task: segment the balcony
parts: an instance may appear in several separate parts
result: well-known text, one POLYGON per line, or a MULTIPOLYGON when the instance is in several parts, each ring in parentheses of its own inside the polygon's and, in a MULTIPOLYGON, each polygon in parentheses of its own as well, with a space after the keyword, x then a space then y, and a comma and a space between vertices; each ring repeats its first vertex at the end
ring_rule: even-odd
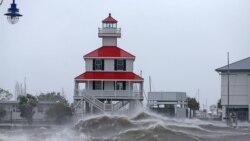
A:
POLYGON ((121 36, 121 28, 99 28, 98 31, 98 36, 101 37, 115 37, 120 38, 121 36))
POLYGON ((85 94, 93 96, 97 98, 98 99, 104 99, 121 100, 143 100, 143 93, 139 91, 123 90, 78 90, 80 91, 75 90, 75 99, 79 99, 85 94))

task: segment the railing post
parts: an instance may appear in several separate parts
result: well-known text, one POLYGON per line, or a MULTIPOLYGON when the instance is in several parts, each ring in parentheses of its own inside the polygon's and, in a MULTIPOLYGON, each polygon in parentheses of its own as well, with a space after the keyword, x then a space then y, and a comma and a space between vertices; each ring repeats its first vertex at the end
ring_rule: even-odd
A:
POLYGON ((75 83, 74 90, 75 88, 75 94, 73 95, 79 96, 79 84, 76 80, 74 83, 75 83))
POLYGON ((116 98, 116 80, 114 86, 115 84, 114 88, 114 93, 116 98))

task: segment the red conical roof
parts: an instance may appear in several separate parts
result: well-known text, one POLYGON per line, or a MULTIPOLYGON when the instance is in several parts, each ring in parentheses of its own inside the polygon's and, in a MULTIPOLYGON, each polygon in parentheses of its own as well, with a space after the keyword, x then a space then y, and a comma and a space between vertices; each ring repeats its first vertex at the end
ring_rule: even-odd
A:
POLYGON ((135 58, 135 56, 120 48, 116 46, 103 46, 85 55, 84 58, 88 58, 103 57, 111 57, 126 58, 135 58))
POLYGON ((117 23, 118 21, 114 19, 111 15, 111 13, 108 14, 110 15, 101 22, 106 23, 117 23))
POLYGON ((139 81, 143 81, 143 78, 136 74, 132 72, 98 72, 92 71, 89 71, 85 72, 75 78, 75 80, 128 80, 139 81))

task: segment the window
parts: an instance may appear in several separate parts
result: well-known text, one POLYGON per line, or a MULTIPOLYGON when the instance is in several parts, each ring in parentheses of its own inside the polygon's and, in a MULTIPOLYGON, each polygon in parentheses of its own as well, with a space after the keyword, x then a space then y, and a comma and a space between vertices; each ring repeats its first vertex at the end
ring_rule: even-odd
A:
POLYGON ((126 60, 124 59, 116 59, 115 62, 115 70, 124 70, 125 72, 126 68, 126 60))
POLYGON ((93 62, 93 70, 104 70, 104 59, 94 59, 93 62))
POLYGON ((104 82, 102 85, 102 81, 93 81, 93 90, 100 90, 104 89, 104 82))
POLYGON ((104 28, 107 28, 107 24, 105 22, 103 25, 104 28))
POLYGON ((103 28, 117 28, 117 24, 115 23, 103 23, 103 28))
POLYGON ((115 89, 118 90, 126 90, 126 82, 124 81, 118 81, 117 80, 115 89))

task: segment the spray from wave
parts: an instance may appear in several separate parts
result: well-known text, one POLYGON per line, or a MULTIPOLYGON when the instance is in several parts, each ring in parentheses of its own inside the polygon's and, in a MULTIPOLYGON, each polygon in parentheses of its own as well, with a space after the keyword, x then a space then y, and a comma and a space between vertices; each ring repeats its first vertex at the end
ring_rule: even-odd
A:
POLYGON ((45 128, 40 128, 33 130, 20 130, 22 129, 10 130, 0 129, 0 141, 70 141, 140 141, 209 141, 233 141, 237 140, 244 141, 249 141, 250 135, 250 129, 238 129, 230 128, 226 127, 224 123, 218 122, 204 121, 196 119, 179 119, 169 118, 150 112, 143 112, 143 111, 130 116, 122 115, 98 115, 84 118, 78 121, 75 125, 67 126, 53 126, 49 129, 45 128))
POLYGON ((135 115, 130 117, 126 116, 110 115, 101 115, 84 120, 80 121, 75 127, 76 130, 86 134, 87 133, 91 140, 123 141, 133 140, 144 141, 183 141, 210 140, 214 140, 218 141, 227 139, 229 141, 233 139, 232 136, 239 137, 244 141, 244 139, 250 137, 250 129, 248 130, 234 129, 226 127, 224 123, 218 122, 203 121, 196 119, 179 119, 169 118, 156 114, 149 112, 140 112, 135 115))

